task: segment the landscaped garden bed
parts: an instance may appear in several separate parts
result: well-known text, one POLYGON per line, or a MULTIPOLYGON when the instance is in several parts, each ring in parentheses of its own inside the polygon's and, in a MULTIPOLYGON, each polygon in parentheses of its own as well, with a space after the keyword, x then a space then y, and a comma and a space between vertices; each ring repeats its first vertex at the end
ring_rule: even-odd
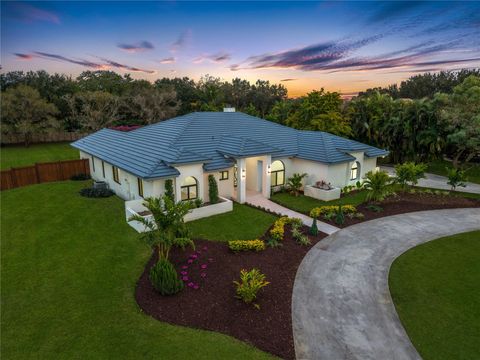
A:
MULTIPOLYGON (((214 331, 230 335, 280 357, 291 359, 295 357, 292 329, 291 312, 291 300, 294 281, 297 269, 306 253, 320 240, 327 236, 321 233, 316 236, 307 235, 312 242, 307 246, 299 245, 292 236, 290 225, 286 225, 284 238, 279 247, 269 247, 260 251, 241 251, 236 253, 230 250, 227 243, 202 240, 195 240, 195 250, 182 250, 174 247, 170 254, 170 260, 174 265, 182 278, 186 276, 184 290, 172 296, 161 296, 154 289, 149 278, 149 270, 158 259, 155 251, 137 285, 136 300, 144 312, 159 320, 174 324, 214 331), (234 280, 238 280, 240 270, 257 268, 265 275, 269 284, 259 292, 258 298, 255 302, 259 307, 245 303, 236 297, 234 280)), ((306 235, 309 229, 304 226, 301 231, 306 235)), ((268 231, 262 239, 267 240, 270 236, 268 231)))

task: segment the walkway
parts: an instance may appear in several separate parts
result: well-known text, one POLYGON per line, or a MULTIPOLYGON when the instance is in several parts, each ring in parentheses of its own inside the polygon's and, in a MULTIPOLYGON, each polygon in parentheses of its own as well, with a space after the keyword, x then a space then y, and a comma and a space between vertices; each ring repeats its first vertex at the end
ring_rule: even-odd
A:
POLYGON ((411 343, 397 315, 389 292, 388 281, 388 273, 393 260, 407 250, 427 241, 458 233, 480 229, 480 208, 471 209, 454 209, 417 212, 381 218, 345 228, 328 237, 317 244, 311 249, 302 262, 297 272, 293 292, 292 309, 294 340, 297 359, 420 359, 419 355, 411 343))
MULTIPOLYGON (((420 179, 417 186, 445 190, 451 190, 451 186, 447 184, 448 179, 446 177, 434 174, 426 173, 424 179, 420 179)), ((465 187, 457 187, 456 191, 462 192, 475 193, 480 194, 480 184, 470 183, 472 182, 467 182, 465 187)), ((381 166, 380 169, 389 173, 390 177, 395 175, 395 171, 393 167, 381 166)))
MULTIPOLYGON (((257 192, 247 191, 246 202, 252 205, 266 208, 270 211, 282 214, 291 217, 300 218, 306 226, 312 226, 313 219, 305 215, 294 211, 280 205, 262 196, 262 194, 257 192)), ((317 224, 319 231, 330 235, 339 230, 340 229, 327 223, 322 222, 317 220, 317 224)))

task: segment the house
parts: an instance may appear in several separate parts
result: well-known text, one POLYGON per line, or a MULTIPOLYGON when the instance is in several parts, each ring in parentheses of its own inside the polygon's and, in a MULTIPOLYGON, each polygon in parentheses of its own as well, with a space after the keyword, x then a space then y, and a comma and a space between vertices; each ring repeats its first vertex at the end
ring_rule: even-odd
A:
POLYGON ((173 179, 176 201, 191 200, 198 198, 208 201, 208 175, 213 174, 217 180, 220 196, 242 203, 246 202, 247 192, 257 192, 268 198, 272 187, 282 186, 293 173, 308 173, 304 184, 311 185, 323 180, 337 187, 357 183, 368 171, 376 169, 377 158, 386 155, 387 151, 327 133, 316 131, 301 131, 226 108, 224 112, 196 112, 127 132, 105 129, 101 130, 73 143, 72 146, 80 150, 80 157, 89 159, 92 179, 106 181, 117 195, 127 200, 139 199, 152 196, 157 197, 164 193, 166 179, 173 179))

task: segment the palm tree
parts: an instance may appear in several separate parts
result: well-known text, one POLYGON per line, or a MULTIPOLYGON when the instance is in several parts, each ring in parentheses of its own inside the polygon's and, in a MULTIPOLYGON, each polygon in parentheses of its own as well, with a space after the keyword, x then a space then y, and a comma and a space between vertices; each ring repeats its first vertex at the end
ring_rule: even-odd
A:
POLYGON ((179 246, 183 248, 190 244, 194 248, 194 243, 190 238, 184 222, 184 216, 190 212, 192 205, 190 202, 179 202, 177 203, 168 196, 165 195, 161 198, 145 198, 144 206, 152 213, 153 219, 146 218, 139 215, 135 215, 129 218, 129 221, 137 221, 143 224, 148 230, 141 235, 144 240, 153 248, 157 248, 158 252, 159 260, 168 260, 170 250, 172 246, 179 246))
POLYGON ((287 183, 288 187, 292 193, 296 196, 300 195, 299 194, 300 189, 302 186, 302 180, 308 175, 305 173, 301 174, 297 173, 294 173, 292 177, 288 178, 288 182, 287 183))
POLYGON ((369 201, 378 202, 382 202, 389 192, 388 185, 392 184, 392 180, 386 171, 381 171, 375 172, 371 171, 366 174, 366 179, 364 182, 364 187, 367 191, 366 199, 369 201))

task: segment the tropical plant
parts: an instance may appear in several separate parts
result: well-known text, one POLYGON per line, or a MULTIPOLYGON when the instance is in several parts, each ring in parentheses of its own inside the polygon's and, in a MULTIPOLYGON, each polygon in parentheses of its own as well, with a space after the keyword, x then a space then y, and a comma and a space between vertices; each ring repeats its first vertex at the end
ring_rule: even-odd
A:
POLYGON ((314 236, 317 236, 319 231, 318 232, 317 220, 314 216, 312 224, 309 230, 309 233, 314 236))
POLYGON ((448 179, 447 184, 451 185, 451 190, 454 191, 458 186, 462 187, 466 187, 466 183, 467 179, 466 175, 466 171, 460 169, 454 168, 450 168, 446 167, 447 173, 447 177, 448 179))
POLYGON ((424 173, 427 168, 427 165, 421 163, 417 164, 413 162, 408 162, 396 165, 395 168, 396 175, 395 182, 400 183, 405 189, 408 183, 412 186, 417 184, 419 179, 424 177, 424 173))
POLYGON ((366 178, 364 182, 364 187, 367 191, 366 199, 369 201, 380 202, 384 200, 389 193, 388 185, 390 185, 392 181, 387 172, 383 171, 379 171, 375 172, 371 171, 366 174, 366 178))
POLYGON ((270 232, 270 238, 269 245, 275 246, 279 244, 283 240, 284 234, 285 229, 284 231, 285 224, 289 221, 287 216, 283 216, 285 217, 281 217, 275 221, 270 232))
POLYGON ((146 198, 143 204, 151 213, 153 217, 144 217, 139 215, 135 215, 129 218, 129 221, 137 221, 144 225, 148 231, 141 234, 142 238, 152 247, 157 248, 159 259, 168 259, 170 250, 172 246, 177 246, 184 247, 188 245, 194 247, 194 243, 188 236, 188 231, 184 223, 184 216, 190 212, 192 205, 188 202, 180 202, 176 203, 169 198, 166 194, 161 198, 146 198))
POLYGON ((292 177, 288 178, 287 183, 289 190, 292 193, 296 196, 298 196, 301 188, 303 185, 302 183, 303 179, 308 175, 305 173, 302 174, 298 173, 294 173, 292 177))
POLYGON ((172 295, 177 293, 183 289, 183 282, 179 278, 177 272, 174 267, 168 259, 160 259, 150 270, 149 277, 152 284, 156 291, 163 295, 172 295))
POLYGON ((342 207, 342 205, 339 205, 335 213, 335 220, 336 224, 341 225, 343 225, 345 221, 345 216, 342 207))
MULTIPOLYGON (((238 298, 242 300, 247 304, 251 303, 256 299, 258 291, 270 283, 266 280, 266 276, 257 269, 253 267, 253 269, 249 271, 242 269, 240 273, 240 281, 233 281, 236 286, 236 293, 238 298)), ((259 308, 259 304, 254 304, 255 307, 259 308)))
POLYGON ((214 204, 219 202, 218 187, 217 182, 213 174, 210 174, 208 177, 209 191, 209 195, 210 203, 214 204))
POLYGON ((165 195, 169 197, 173 202, 174 200, 174 195, 173 184, 173 180, 171 179, 167 179, 165 182, 165 195))

